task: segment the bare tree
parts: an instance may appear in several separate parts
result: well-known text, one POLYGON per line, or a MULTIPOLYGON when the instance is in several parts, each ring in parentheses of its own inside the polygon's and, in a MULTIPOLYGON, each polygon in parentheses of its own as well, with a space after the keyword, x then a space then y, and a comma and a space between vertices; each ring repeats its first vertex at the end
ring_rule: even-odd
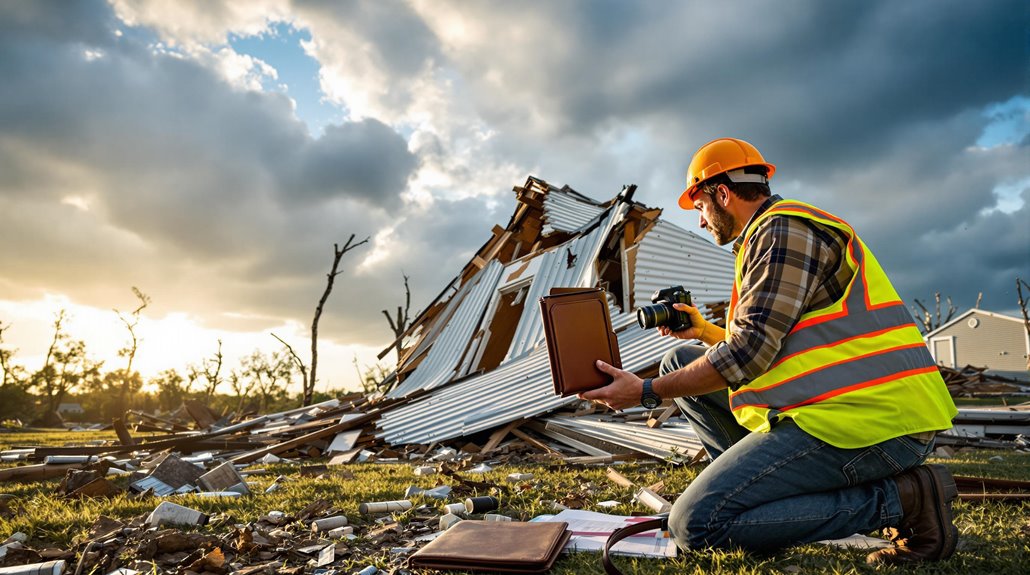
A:
POLYGON ((231 369, 227 378, 230 386, 237 399, 236 413, 238 415, 243 413, 245 408, 253 386, 253 382, 245 380, 237 370, 231 369))
POLYGON ((127 358, 127 363, 121 375, 121 380, 118 392, 117 404, 115 412, 120 413, 128 408, 128 397, 136 390, 132 389, 140 380, 138 375, 134 376, 133 367, 134 360, 140 340, 136 332, 142 310, 146 308, 151 302, 150 298, 133 285, 132 290, 139 302, 139 306, 127 316, 116 309, 113 310, 125 326, 129 334, 129 341, 126 347, 119 350, 119 356, 127 358))
MULTIPOLYGON (((1028 338, 1030 338, 1030 316, 1028 316, 1027 304, 1023 296, 1022 289, 1025 285, 1030 293, 1030 284, 1029 284, 1017 276, 1016 282, 1018 297, 1018 302, 1024 321, 1024 326, 1026 330, 1028 338)), ((1027 367, 1030 371, 1030 356, 1027 357, 1027 367)))
POLYGON ((391 316, 387 310, 382 310, 383 315, 386 317, 391 329, 394 333, 395 339, 399 339, 406 331, 410 320, 409 312, 410 310, 411 296, 409 284, 409 277, 402 273, 406 295, 405 300, 405 305, 402 307, 397 305, 396 320, 391 316))
POLYGON ((0 419, 15 419, 20 421, 27 420, 27 414, 33 413, 35 406, 35 397, 29 392, 30 379, 23 366, 11 364, 11 359, 17 350, 3 348, 3 332, 11 327, 11 324, 4 325, 0 322, 0 370, 2 374, 0 381, 0 419))
POLYGON ((352 234, 342 249, 334 243, 334 260, 330 271, 327 275, 327 284, 323 294, 316 308, 311 329, 311 356, 309 377, 304 386, 303 393, 302 405, 306 406, 311 404, 315 386, 317 382, 317 339, 318 323, 327 300, 333 288, 335 278, 343 272, 338 270, 342 256, 351 250, 369 241, 368 237, 356 244, 351 245, 356 235, 352 234))
POLYGON ((184 378, 174 369, 166 369, 160 373, 155 377, 148 381, 157 388, 157 394, 158 404, 161 409, 173 410, 181 404, 186 397, 188 392, 189 384, 185 382, 184 378))
POLYGON ((6 387, 9 382, 13 382, 13 373, 9 364, 10 359, 13 355, 13 351, 2 348, 3 340, 3 332, 10 328, 10 324, 4 325, 0 321, 0 371, 2 371, 2 381, 0 381, 0 387, 6 387))
POLYGON ((359 379, 363 391, 366 395, 378 392, 384 393, 389 391, 387 380, 392 371, 378 363, 368 366, 362 366, 359 362, 357 356, 354 356, 352 362, 359 379))
MULTIPOLYGON (((274 352, 267 356, 256 349, 252 354, 241 361, 242 376, 247 380, 246 390, 248 395, 257 394, 259 398, 258 411, 262 412, 266 411, 271 401, 285 396, 288 385, 294 369, 292 359, 284 352, 274 352)), ((239 412, 244 404, 241 400, 239 412)))
POLYGON ((918 318, 922 324, 924 333, 930 332, 951 320, 957 310, 953 305, 950 297, 946 298, 948 309, 942 320, 941 301, 941 296, 939 292, 935 292, 935 313, 931 314, 926 308, 918 299, 914 300, 915 304, 920 308, 921 314, 914 309, 912 310, 914 315, 918 318))
POLYGON ((214 396, 216 389, 222 381, 220 373, 223 365, 222 340, 217 339, 218 347, 214 356, 210 358, 204 359, 200 368, 200 375, 206 380, 207 384, 203 391, 204 396, 208 401, 214 396))
POLYGON ((308 386, 308 374, 307 367, 303 361, 290 345, 276 334, 272 333, 271 335, 281 343, 287 350, 298 371, 300 372, 302 381, 302 390, 306 390, 308 386))
POLYGON ((184 396, 188 396, 193 389, 194 384, 202 377, 203 373, 202 369, 195 364, 190 363, 186 367, 186 374, 185 383, 183 384, 184 396))
POLYGON ((317 369, 318 357, 317 346, 318 324, 325 305, 334 286, 335 278, 343 272, 339 270, 339 264, 344 254, 353 249, 369 241, 368 237, 357 243, 352 243, 356 235, 352 234, 342 249, 334 242, 334 259, 330 270, 327 275, 327 285, 316 307, 311 327, 311 349, 310 372, 304 362, 290 345, 274 333, 270 334, 286 347, 293 362, 301 374, 302 380, 302 405, 306 406, 311 404, 317 379, 317 369))

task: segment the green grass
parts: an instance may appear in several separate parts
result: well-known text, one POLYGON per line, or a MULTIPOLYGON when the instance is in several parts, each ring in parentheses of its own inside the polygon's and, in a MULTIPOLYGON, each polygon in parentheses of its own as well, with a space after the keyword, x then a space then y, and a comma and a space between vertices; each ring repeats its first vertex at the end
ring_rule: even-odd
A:
MULTIPOLYGON (((1027 573, 1030 557, 1030 502, 957 502, 955 508, 961 543, 954 557, 947 562, 910 569, 885 567, 871 568, 864 564, 865 551, 806 545, 767 556, 735 551, 682 552, 674 560, 649 560, 620 557, 615 560, 626 573, 704 574, 827 573, 923 573, 946 574, 989 573, 1027 573)), ((358 534, 365 533, 375 518, 358 515, 360 502, 400 499, 409 485, 427 488, 454 481, 440 475, 416 477, 409 465, 378 463, 341 466, 351 477, 300 478, 298 468, 288 465, 260 466, 268 473, 251 477, 256 494, 247 498, 221 499, 180 496, 173 500, 213 515, 223 514, 199 532, 222 535, 230 532, 232 524, 250 522, 275 509, 294 515, 316 498, 325 499, 349 517, 358 534), (268 495, 262 491, 281 473, 289 478, 280 489, 268 495)), ((80 539, 100 514, 124 520, 149 513, 160 500, 149 498, 135 499, 125 494, 111 499, 66 500, 55 493, 59 479, 41 482, 0 484, 0 491, 18 496, 23 512, 0 518, 0 539, 18 530, 29 534, 32 547, 67 547, 80 539)), ((603 467, 575 468, 563 466, 502 466, 484 475, 461 473, 464 478, 500 485, 501 513, 523 520, 551 512, 547 500, 585 500, 587 510, 604 511, 595 503, 614 499, 624 503, 608 512, 619 514, 647 511, 643 507, 630 504, 631 492, 606 480, 603 467), (505 480, 511 472, 528 472, 536 475, 525 491, 505 480)), ((949 459, 932 459, 947 466, 956 474, 1015 479, 1030 479, 1030 455, 983 450, 966 450, 949 459), (993 455, 1002 455, 1004 462, 989 462, 993 455)), ((654 463, 637 463, 619 466, 619 471, 641 486, 664 480, 666 494, 682 492, 702 467, 683 468, 654 463)), ((0 445, 4 450, 14 445, 61 445, 110 437, 114 434, 45 432, 0 435, 0 445)), ((349 573, 371 563, 386 569, 399 563, 388 551, 374 550, 360 539, 353 544, 354 555, 334 566, 349 573)), ((561 557, 552 573, 583 575, 602 572, 599 555, 582 553, 561 557)), ((417 508, 421 503, 436 508, 439 502, 416 496, 414 509, 396 516, 403 522, 416 522, 432 513, 417 508)))

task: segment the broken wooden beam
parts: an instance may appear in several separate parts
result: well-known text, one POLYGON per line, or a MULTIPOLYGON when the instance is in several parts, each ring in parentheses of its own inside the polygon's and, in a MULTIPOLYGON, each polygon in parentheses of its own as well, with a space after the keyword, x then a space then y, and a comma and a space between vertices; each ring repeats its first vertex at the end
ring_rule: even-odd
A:
POLYGON ((112 424, 119 440, 120 444, 124 446, 128 446, 135 445, 135 441, 130 434, 122 418, 113 418, 112 424))
POLYGON ((66 474, 67 470, 72 469, 80 469, 84 467, 84 464, 38 464, 4 469, 0 469, 0 482, 7 481, 36 481, 60 477, 66 474))
POLYGON ((657 418, 650 418, 647 422, 647 426, 652 429, 659 428, 674 415, 679 414, 679 407, 675 402, 664 410, 662 412, 657 418))
POLYGON ((512 430, 518 428, 524 421, 522 418, 509 423, 493 432, 486 443, 481 450, 481 454, 486 455, 492 452, 512 430))
POLYGON ((344 422, 332 425, 296 438, 291 439, 277 444, 240 454, 229 460, 234 463, 249 463, 269 454, 275 455, 306 444, 314 440, 362 426, 378 417, 380 410, 377 409, 360 417, 348 420, 344 422))

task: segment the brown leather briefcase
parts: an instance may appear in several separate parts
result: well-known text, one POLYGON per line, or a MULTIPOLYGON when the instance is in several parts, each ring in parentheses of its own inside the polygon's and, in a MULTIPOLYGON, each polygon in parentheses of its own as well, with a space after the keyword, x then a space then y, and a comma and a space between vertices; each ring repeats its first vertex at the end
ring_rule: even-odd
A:
POLYGON ((408 567, 426 569, 498 572, 505 573, 543 573, 549 571, 571 536, 566 522, 507 522, 461 521, 412 555, 408 561, 408 567))
POLYGON ((601 360, 621 369, 618 341, 612 326, 604 290, 599 288, 585 289, 555 288, 550 295, 540 298, 540 304, 555 394, 564 397, 605 386, 611 382, 611 377, 596 368, 596 360, 601 360))

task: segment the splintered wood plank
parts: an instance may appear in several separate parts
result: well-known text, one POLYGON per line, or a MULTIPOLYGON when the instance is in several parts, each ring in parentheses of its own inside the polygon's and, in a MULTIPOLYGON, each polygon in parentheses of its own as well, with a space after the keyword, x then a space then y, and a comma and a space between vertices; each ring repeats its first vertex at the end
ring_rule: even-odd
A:
POLYGON ((481 450, 481 454, 486 455, 493 451, 503 440, 509 433, 524 423, 524 419, 520 419, 513 421, 495 431, 488 440, 481 450))
POLYGON ((668 407, 656 418, 652 418, 648 420, 647 425, 650 428, 659 428, 675 414, 679 413, 679 409, 678 404, 674 403, 668 407))

